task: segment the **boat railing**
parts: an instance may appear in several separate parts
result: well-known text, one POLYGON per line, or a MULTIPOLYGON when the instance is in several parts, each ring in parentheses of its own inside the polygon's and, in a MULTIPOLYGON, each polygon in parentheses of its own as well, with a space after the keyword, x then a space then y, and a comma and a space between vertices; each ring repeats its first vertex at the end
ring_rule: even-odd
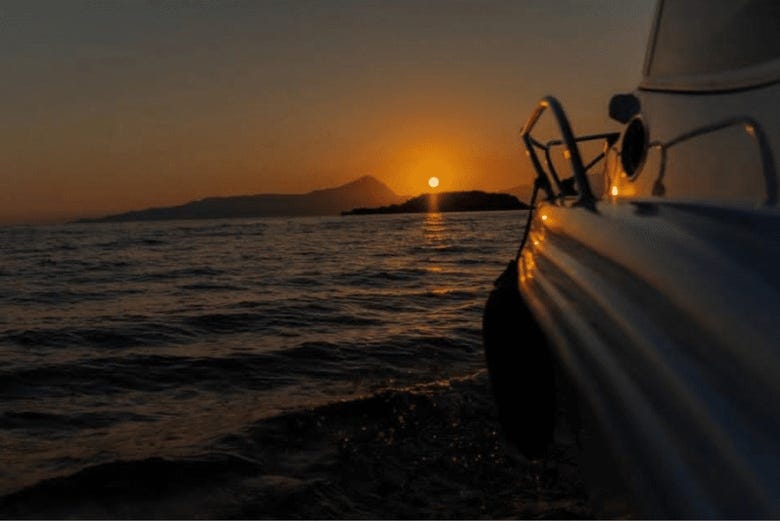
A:
POLYGON ((583 162, 578 143, 604 139, 608 147, 614 144, 620 135, 616 132, 593 134, 576 137, 573 133, 567 116, 559 101, 554 97, 548 96, 541 99, 520 132, 528 156, 536 172, 537 179, 536 184, 547 191, 548 200, 577 195, 577 204, 592 206, 595 199, 587 177, 589 170, 606 156, 606 146, 599 154, 586 164, 583 162), (531 133, 543 114, 548 108, 551 112, 557 124, 561 137, 543 143, 535 139, 531 133), (573 178, 561 179, 555 167, 550 152, 556 147, 563 147, 564 157, 570 162, 573 178), (539 157, 539 152, 543 153, 546 171, 539 157), (554 186, 557 193, 552 190, 554 186))

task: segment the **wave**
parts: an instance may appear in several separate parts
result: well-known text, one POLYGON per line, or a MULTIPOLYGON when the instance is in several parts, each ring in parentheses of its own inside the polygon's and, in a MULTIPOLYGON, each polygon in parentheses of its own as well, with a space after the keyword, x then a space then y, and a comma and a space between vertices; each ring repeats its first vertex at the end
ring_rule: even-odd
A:
POLYGON ((484 371, 463 377, 389 389, 357 398, 284 413, 248 424, 244 429, 221 436, 206 447, 181 457, 149 457, 133 461, 116 460, 83 468, 68 475, 47 479, 0 499, 0 517, 25 518, 99 517, 162 518, 466 518, 589 517, 585 493, 571 457, 572 447, 557 446, 546 463, 528 462, 502 441, 484 371))
POLYGON ((132 325, 120 324, 115 327, 75 327, 43 328, 31 330, 12 330, 0 336, 0 342, 5 342, 27 347, 42 348, 91 347, 101 349, 120 349, 141 346, 153 346, 179 343, 191 337, 195 334, 187 329, 157 322, 142 322, 132 325))
MULTIPOLYGON (((0 518, 63 518, 68 517, 91 518, 99 517, 110 518, 138 517, 153 518, 179 518, 189 502, 188 497, 212 483, 223 481, 225 477, 248 476, 257 470, 256 466, 242 459, 221 456, 190 460, 181 459, 175 460, 157 457, 131 461, 118 460, 86 468, 72 475, 45 480, 31 487, 0 499, 0 518), (184 496, 167 502, 162 498, 184 496)), ((193 512, 185 517, 201 517, 193 512)))
MULTIPOLYGON (((42 304, 54 305, 77 304, 90 301, 112 301, 127 296, 140 294, 144 292, 140 289, 131 288, 125 287, 115 287, 108 291, 73 290, 64 288, 55 290, 31 291, 21 295, 15 294, 10 298, 14 304, 26 306, 39 306, 42 304)), ((88 281, 93 285, 102 284, 112 284, 116 282, 116 278, 93 278, 88 281)), ((84 281, 80 280, 81 285, 84 285, 84 281)))
POLYGON ((68 431, 86 428, 103 428, 128 421, 141 422, 153 421, 153 418, 124 411, 117 411, 98 413, 79 413, 71 414, 43 412, 37 411, 22 410, 0 413, 0 429, 17 430, 23 431, 28 434, 40 433, 42 431, 50 431, 46 435, 62 435, 62 431, 68 431))
MULTIPOLYGON (((142 346, 166 346, 192 342, 209 335, 234 335, 248 332, 277 333, 286 328, 315 328, 322 326, 380 327, 387 323, 386 318, 368 310, 355 308, 353 313, 345 303, 350 301, 351 297, 327 301, 305 300, 282 303, 267 300, 255 301, 240 301, 229 306, 237 311, 179 315, 172 313, 165 317, 129 316, 110 316, 100 317, 105 326, 97 327, 77 326, 20 330, 7 330, 0 335, 0 343, 8 343, 26 347, 42 348, 89 347, 101 349, 123 349, 142 346)), ((111 298, 112 293, 77 293, 64 290, 30 294, 27 298, 30 304, 73 302, 82 302, 90 299, 111 298)), ((226 291, 237 290, 235 286, 211 284, 211 290, 226 291)), ((365 301, 376 301, 375 297, 368 296, 365 301)), ((355 298, 356 305, 362 302, 360 298, 355 298)))
POLYGON ((139 278, 140 281, 158 280, 168 280, 181 279, 191 277, 213 277, 225 274, 225 270, 207 266, 202 267, 178 268, 174 269, 160 270, 143 274, 139 278))
MULTIPOLYGON (((427 228, 421 216, 387 216, 367 220, 331 218, 245 220, 81 226, 0 231, 0 243, 9 244, 0 274, 7 310, 0 318, 0 397, 6 405, 0 415, 0 444, 11 449, 0 468, 0 491, 60 476, 63 493, 50 503, 41 492, 37 517, 195 517, 332 517, 485 517, 473 507, 489 495, 468 485, 465 467, 459 485, 449 479, 457 467, 440 462, 470 451, 453 432, 481 432, 488 401, 468 384, 461 391, 429 382, 467 373, 483 365, 479 329, 482 304, 493 279, 503 269, 507 239, 490 231, 499 228, 515 245, 517 232, 508 217, 452 215, 427 228), (155 471, 171 477, 158 494, 135 490, 120 474, 154 482, 155 471), (185 474, 193 463, 226 479, 187 481, 185 474), (233 458, 255 462, 250 477, 230 472, 233 458), (101 465, 94 482, 76 473, 101 465), (401 469, 407 467, 428 477, 421 481, 401 469), (117 484, 115 489, 100 488, 100 480, 117 484), (52 250, 65 242, 77 249, 52 250), (41 511, 59 502, 61 510, 41 511), (449 444, 431 445, 433 436, 449 444), (464 498, 453 494, 463 484, 464 498)), ((35 516, 32 502, 11 516, 0 506, 0 517, 35 516)), ((488 507, 488 517, 515 517, 517 513, 488 507)), ((484 440, 475 434, 468 442, 478 447, 484 440)))
POLYGON ((192 284, 187 284, 178 286, 178 289, 189 291, 203 291, 207 292, 216 291, 242 291, 247 288, 235 285, 215 283, 194 283, 192 284))
POLYGON ((419 377, 473 366, 479 344, 476 334, 457 339, 432 335, 423 331, 413 331, 378 341, 357 341, 347 342, 305 341, 286 348, 275 347, 264 353, 244 353, 221 356, 186 356, 143 354, 128 354, 124 356, 99 357, 56 363, 0 369, 0 392, 7 398, 21 398, 33 395, 43 396, 92 395, 124 393, 130 390, 145 392, 158 392, 191 385, 214 392, 238 392, 249 389, 260 390, 313 381, 326 382, 343 382, 373 378, 378 382, 400 377, 409 378, 416 373, 419 377))
MULTIPOLYGON (((199 332, 208 333, 236 333, 252 331, 266 331, 271 328, 300 327, 312 328, 322 325, 378 326, 385 322, 379 318, 371 318, 364 315, 348 314, 336 304, 311 302, 305 303, 295 303, 283 305, 273 302, 256 303, 255 309, 262 308, 255 312, 209 313, 186 317, 181 320, 187 326, 199 332)), ((245 309, 252 309, 253 303, 245 302, 239 307, 245 309)))
POLYGON ((138 237, 131 236, 127 237, 122 237, 115 240, 105 241, 89 245, 90 248, 94 247, 95 248, 106 251, 119 251, 134 248, 153 246, 166 246, 171 244, 170 241, 164 239, 148 237, 138 237))

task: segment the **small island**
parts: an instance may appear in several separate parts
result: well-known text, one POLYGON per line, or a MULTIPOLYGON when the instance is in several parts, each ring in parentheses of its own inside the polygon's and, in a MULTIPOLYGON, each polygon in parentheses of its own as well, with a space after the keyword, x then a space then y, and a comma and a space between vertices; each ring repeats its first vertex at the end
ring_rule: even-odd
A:
POLYGON ((522 202, 515 196, 504 193, 489 193, 481 191, 459 191, 457 192, 427 193, 410 199, 403 203, 371 208, 356 208, 340 213, 344 215, 391 214, 400 213, 456 212, 474 211, 485 211, 518 210, 529 209, 528 205, 522 202))

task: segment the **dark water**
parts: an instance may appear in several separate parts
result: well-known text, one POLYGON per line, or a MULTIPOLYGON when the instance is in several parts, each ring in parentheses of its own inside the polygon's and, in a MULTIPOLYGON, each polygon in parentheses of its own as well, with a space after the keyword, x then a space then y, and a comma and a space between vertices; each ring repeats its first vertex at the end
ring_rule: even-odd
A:
POLYGON ((477 517, 585 515, 581 490, 564 453, 554 463, 531 464, 505 446, 498 430, 483 368, 480 329, 482 307, 493 280, 513 254, 526 216, 523 212, 77 225, 0 229, 0 497, 2 517, 477 517))

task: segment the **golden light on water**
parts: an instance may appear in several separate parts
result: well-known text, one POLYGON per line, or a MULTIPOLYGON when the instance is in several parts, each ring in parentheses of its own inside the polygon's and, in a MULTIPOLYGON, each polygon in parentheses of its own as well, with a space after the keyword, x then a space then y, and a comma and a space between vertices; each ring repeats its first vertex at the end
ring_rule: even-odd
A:
POLYGON ((433 176, 428 179, 428 184, 431 188, 435 188, 439 186, 439 181, 438 177, 434 176, 433 176))

